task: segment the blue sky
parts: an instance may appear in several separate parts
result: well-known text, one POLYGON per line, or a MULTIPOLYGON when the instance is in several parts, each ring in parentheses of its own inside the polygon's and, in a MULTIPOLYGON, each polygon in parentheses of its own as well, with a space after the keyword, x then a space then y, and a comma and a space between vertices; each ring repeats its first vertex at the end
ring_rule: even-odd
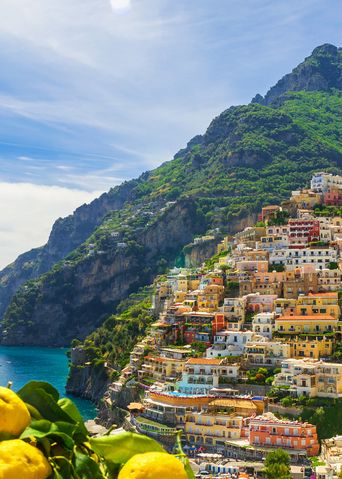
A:
POLYGON ((4 215, 0 213, 0 266, 9 261, 19 252, 45 241, 54 218, 72 211, 78 203, 87 201, 108 188, 172 158, 173 154, 196 134, 204 132, 212 118, 230 105, 246 103, 258 92, 264 94, 271 85, 311 53, 313 47, 326 42, 341 45, 341 8, 339 0, 243 0, 2 0, 0 22, 0 184, 0 198, 7 204, 15 198, 19 188, 25 200, 14 208, 6 224, 13 218, 32 215, 36 203, 44 197, 45 213, 40 212, 34 232, 19 235, 14 231, 10 240, 1 236, 4 225, 4 215))

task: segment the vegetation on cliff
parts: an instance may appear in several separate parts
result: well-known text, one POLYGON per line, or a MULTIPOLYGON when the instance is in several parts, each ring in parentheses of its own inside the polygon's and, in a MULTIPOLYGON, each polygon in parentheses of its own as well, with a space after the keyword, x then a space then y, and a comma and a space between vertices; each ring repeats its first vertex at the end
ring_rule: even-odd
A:
POLYGON ((81 345, 86 354, 88 360, 93 366, 106 362, 110 368, 118 372, 128 363, 130 353, 137 342, 145 335, 146 329, 151 323, 153 319, 150 311, 151 303, 151 287, 147 287, 142 289, 137 293, 131 295, 118 306, 117 313, 112 315, 106 319, 104 323, 85 339, 83 343, 79 341, 75 340, 72 345, 75 346, 81 345))

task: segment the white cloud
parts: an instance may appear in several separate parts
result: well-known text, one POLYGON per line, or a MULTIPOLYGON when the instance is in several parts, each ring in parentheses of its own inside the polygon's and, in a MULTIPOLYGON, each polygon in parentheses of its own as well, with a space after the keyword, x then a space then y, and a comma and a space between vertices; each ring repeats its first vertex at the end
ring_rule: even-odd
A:
POLYGON ((113 9, 114 10, 122 10, 127 9, 131 7, 131 0, 111 0, 111 2, 110 2, 113 9))
POLYGON ((34 247, 40 246, 46 242, 54 221, 59 217, 63 217, 73 212, 76 207, 97 197, 101 192, 90 192, 54 186, 37 185, 28 183, 8 183, 0 182, 0 202, 1 206, 0 227, 0 269, 11 262, 20 254, 34 247))

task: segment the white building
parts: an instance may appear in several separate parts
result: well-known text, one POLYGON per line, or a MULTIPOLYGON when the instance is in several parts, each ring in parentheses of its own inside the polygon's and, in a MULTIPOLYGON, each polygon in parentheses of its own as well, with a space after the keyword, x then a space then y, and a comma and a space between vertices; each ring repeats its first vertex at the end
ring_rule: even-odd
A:
POLYGON ((291 357, 291 348, 289 344, 282 342, 269 341, 259 342, 252 341, 247 343, 245 348, 244 359, 251 367, 260 366, 272 367, 276 367, 281 365, 283 360, 291 357))
POLYGON ((306 359, 288 359, 283 361, 281 365, 281 372, 275 376, 273 386, 289 386, 289 392, 298 397, 302 395, 309 397, 342 398, 342 364, 338 363, 330 363, 319 360, 306 359))
POLYGON ((239 376, 240 364, 226 364, 224 359, 204 358, 190 358, 186 363, 182 375, 182 379, 176 383, 180 393, 193 394, 208 394, 211 389, 217 387, 221 383, 227 382, 228 383, 233 379, 237 379, 239 376))
POLYGON ((320 224, 320 241, 326 242, 327 243, 331 241, 332 239, 331 223, 330 218, 322 217, 323 218, 318 218, 318 220, 320 224))
POLYGON ((290 271, 300 266, 307 265, 305 264, 311 265, 317 270, 326 269, 330 262, 337 262, 337 250, 332 247, 312 247, 310 248, 300 248, 282 249, 274 251, 270 254, 270 264, 281 264, 286 266, 286 270, 290 271))
POLYGON ((256 244, 256 248, 262 250, 270 252, 288 247, 288 236, 283 234, 280 234, 276 235, 270 235, 262 237, 256 244))
POLYGON ((261 335, 266 338, 271 339, 275 328, 275 312, 263 312, 257 314, 253 317, 252 324, 252 331, 256 334, 261 335))
POLYGON ((316 192, 323 193, 327 192, 331 189, 342 189, 342 177, 338 175, 333 175, 330 173, 320 172, 314 174, 311 180, 311 189, 316 192))
POLYGON ((225 331, 221 331, 215 335, 213 345, 206 350, 206 358, 217 358, 231 356, 240 356, 244 354, 246 343, 250 341, 265 341, 264 337, 256 334, 252 331, 225 331))

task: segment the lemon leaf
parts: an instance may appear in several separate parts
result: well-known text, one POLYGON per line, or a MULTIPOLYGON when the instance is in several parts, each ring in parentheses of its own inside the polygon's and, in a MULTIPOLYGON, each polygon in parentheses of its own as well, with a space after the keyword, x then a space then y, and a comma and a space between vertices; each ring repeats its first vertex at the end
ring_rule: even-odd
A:
POLYGON ((40 414, 46 419, 53 422, 56 421, 62 421, 72 423, 76 423, 57 403, 54 397, 50 394, 44 389, 37 387, 25 392, 23 396, 19 396, 27 403, 30 404, 37 409, 40 414))
POLYGON ((75 470, 79 478, 80 479, 103 479, 103 475, 97 463, 88 456, 76 450, 74 454, 74 459, 73 461, 75 470))
POLYGON ((122 464, 128 461, 133 456, 140 453, 156 451, 159 452, 166 452, 162 446, 159 443, 152 439, 138 434, 127 432, 123 432, 123 433, 95 438, 90 438, 89 440, 92 448, 99 456, 104 458, 106 462, 117 464, 122 464))
POLYGON ((84 424, 82 416, 74 402, 72 401, 68 398, 63 398, 58 401, 58 404, 64 412, 70 416, 70 418, 78 424, 81 432, 86 436, 88 435, 88 432, 84 424))
POLYGON ((32 393, 33 392, 38 389, 42 389, 48 394, 52 396, 55 401, 58 401, 59 397, 59 392, 50 384, 46 382, 40 381, 31 381, 27 383, 18 391, 17 392, 18 396, 25 402, 31 403, 29 402, 31 401, 26 401, 27 397, 28 399, 32 393))
POLYGON ((36 421, 32 421, 31 425, 27 427, 20 437, 22 439, 27 439, 33 436, 38 440, 48 438, 56 442, 62 443, 67 449, 71 450, 74 445, 74 441, 71 435, 64 432, 59 428, 57 424, 52 423, 47 420, 40 420, 36 421))

